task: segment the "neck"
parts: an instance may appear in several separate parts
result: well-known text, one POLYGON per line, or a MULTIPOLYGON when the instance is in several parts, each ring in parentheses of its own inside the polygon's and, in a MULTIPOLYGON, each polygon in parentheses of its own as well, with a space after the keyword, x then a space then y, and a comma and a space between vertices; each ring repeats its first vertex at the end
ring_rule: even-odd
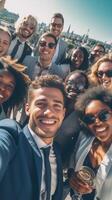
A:
POLYGON ((50 145, 53 141, 53 139, 51 138, 41 138, 44 142, 45 143, 48 145, 50 145))
POLYGON ((40 65, 44 68, 48 68, 48 67, 51 63, 51 61, 48 61, 40 59, 40 65))
POLYGON ((27 41, 27 39, 22 37, 19 33, 17 35, 19 38, 21 42, 23 42, 27 41))
POLYGON ((107 142, 102 142, 100 141, 96 138, 93 142, 93 146, 97 146, 101 145, 102 147, 105 151, 106 152, 107 152, 112 142, 111 140, 107 142))

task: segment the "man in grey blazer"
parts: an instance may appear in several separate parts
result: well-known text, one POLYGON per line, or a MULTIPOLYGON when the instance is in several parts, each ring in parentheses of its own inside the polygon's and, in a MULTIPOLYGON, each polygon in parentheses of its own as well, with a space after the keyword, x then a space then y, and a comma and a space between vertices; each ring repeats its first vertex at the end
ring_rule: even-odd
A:
POLYGON ((32 80, 37 76, 48 74, 54 74, 60 76, 63 80, 67 76, 70 71, 70 69, 68 65, 57 65, 56 63, 52 63, 52 59, 55 53, 57 44, 57 40, 55 36, 52 33, 49 32, 45 33, 40 37, 38 44, 38 47, 36 48, 37 54, 39 56, 32 57, 34 56, 28 56, 24 59, 23 64, 28 67, 26 72, 32 80))
POLYGON ((62 14, 60 13, 55 13, 51 19, 50 26, 50 31, 53 35, 54 34, 58 41, 55 53, 52 60, 53 64, 55 62, 57 64, 61 64, 64 59, 66 55, 67 48, 67 44, 63 39, 62 41, 61 35, 62 29, 63 31, 64 23, 64 18, 62 14))

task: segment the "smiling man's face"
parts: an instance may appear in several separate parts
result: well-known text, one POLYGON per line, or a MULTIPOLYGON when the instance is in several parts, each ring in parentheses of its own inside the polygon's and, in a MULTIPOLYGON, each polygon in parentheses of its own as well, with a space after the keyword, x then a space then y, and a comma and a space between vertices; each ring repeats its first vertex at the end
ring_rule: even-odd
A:
POLYGON ((46 143, 50 143, 54 137, 62 122, 64 117, 65 112, 64 105, 64 100, 63 95, 59 89, 55 88, 51 88, 43 87, 45 88, 40 88, 35 90, 33 93, 32 97, 32 101, 26 104, 26 113, 29 117, 29 125, 34 132, 46 143))

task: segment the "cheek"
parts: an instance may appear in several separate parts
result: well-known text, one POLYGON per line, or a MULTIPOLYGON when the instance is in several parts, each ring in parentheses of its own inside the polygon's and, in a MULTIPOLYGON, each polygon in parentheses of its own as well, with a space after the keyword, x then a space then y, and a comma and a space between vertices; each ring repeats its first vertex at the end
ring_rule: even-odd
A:
POLYGON ((81 63, 85 60, 84 59, 83 57, 80 59, 81 63))
POLYGON ((94 135, 95 135, 94 126, 95 125, 88 125, 88 127, 92 133, 94 135))
POLYGON ((13 92, 14 91, 6 91, 7 100, 12 96, 13 92))

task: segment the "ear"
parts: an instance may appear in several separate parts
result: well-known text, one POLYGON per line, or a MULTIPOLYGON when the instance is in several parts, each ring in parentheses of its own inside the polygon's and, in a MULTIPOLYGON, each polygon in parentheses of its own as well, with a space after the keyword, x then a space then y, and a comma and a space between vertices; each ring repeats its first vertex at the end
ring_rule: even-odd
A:
POLYGON ((66 109, 67 108, 64 108, 63 113, 63 120, 64 120, 66 109))
POLYGON ((26 103, 25 106, 25 111, 27 116, 29 116, 30 112, 29 113, 30 108, 28 103, 26 103))

